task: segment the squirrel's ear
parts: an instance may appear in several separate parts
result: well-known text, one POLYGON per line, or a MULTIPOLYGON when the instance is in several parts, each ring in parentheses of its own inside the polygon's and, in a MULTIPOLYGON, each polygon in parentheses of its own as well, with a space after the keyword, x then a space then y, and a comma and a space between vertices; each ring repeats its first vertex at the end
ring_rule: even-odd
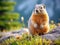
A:
POLYGON ((37 7, 39 5, 37 4, 34 6, 37 7))
POLYGON ((43 4, 43 7, 46 8, 45 4, 43 4))

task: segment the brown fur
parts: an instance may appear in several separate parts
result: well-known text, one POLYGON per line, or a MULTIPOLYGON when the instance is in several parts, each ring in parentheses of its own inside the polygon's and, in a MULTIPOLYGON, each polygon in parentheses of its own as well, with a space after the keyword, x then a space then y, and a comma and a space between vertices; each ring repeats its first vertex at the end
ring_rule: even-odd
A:
POLYGON ((47 12, 44 12, 44 14, 40 13, 38 14, 32 13, 31 18, 31 20, 35 22, 36 24, 37 22, 38 27, 36 29, 31 23, 30 27, 30 30, 31 34, 35 35, 36 34, 40 35, 48 33, 49 30, 49 19, 47 12), (40 26, 41 24, 46 25, 44 24, 48 24, 48 25, 44 26, 45 27, 41 29, 40 26))
POLYGON ((38 28, 37 29, 33 27, 33 25, 30 26, 33 34, 43 34, 48 33, 46 32, 50 29, 48 28, 50 27, 46 26, 41 30, 39 27, 40 24, 41 26, 41 22, 42 24, 45 20, 47 23, 48 20, 47 15, 40 15, 42 14, 37 15, 33 14, 32 16, 32 20, 38 24, 38 28))

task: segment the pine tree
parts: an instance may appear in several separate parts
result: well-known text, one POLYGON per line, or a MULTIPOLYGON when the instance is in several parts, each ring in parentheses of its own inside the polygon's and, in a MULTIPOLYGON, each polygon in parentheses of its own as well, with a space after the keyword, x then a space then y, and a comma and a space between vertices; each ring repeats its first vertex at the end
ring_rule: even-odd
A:
POLYGON ((11 29, 13 27, 17 27, 21 25, 19 21, 19 17, 20 15, 18 13, 14 12, 14 7, 16 3, 17 2, 15 2, 11 0, 0 0, 0 30, 9 29, 11 29))

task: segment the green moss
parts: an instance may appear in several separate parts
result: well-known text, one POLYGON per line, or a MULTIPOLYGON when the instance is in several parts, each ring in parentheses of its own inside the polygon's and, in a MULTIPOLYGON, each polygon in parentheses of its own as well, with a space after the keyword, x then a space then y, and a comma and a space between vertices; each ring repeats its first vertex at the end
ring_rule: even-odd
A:
POLYGON ((12 38, 8 39, 1 43, 1 45, 4 45, 2 44, 7 45, 11 45, 9 44, 14 45, 49 45, 54 44, 52 45, 56 44, 54 45, 60 45, 60 38, 54 41, 54 42, 50 40, 42 39, 42 37, 40 36, 31 36, 23 35, 23 38, 22 39, 18 39, 12 38))

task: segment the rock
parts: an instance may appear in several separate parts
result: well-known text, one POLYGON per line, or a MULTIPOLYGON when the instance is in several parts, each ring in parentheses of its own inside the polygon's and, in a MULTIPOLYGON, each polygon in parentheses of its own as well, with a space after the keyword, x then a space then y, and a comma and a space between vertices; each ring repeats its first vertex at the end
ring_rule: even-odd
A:
POLYGON ((22 35, 27 33, 28 34, 29 34, 29 30, 27 28, 23 28, 17 31, 13 31, 4 33, 0 33, 4 35, 0 38, 0 42, 4 41, 5 40, 10 38, 11 37, 15 37, 15 39, 17 35, 22 36, 22 35))
MULTIPOLYGON (((0 42, 4 41, 5 40, 10 38, 11 37, 16 37, 17 35, 22 36, 22 34, 26 34, 24 33, 30 34, 29 31, 29 29, 27 28, 22 28, 22 29, 15 31, 8 32, 6 33, 1 33, 5 35, 0 38, 0 42)), ((58 27, 54 29, 48 33, 44 35, 42 35, 42 38, 51 39, 49 40, 54 40, 60 37, 60 27, 58 27)))
POLYGON ((50 32, 49 33, 49 34, 56 33, 60 34, 60 26, 54 29, 50 32))
POLYGON ((0 43, 5 40, 10 38, 12 36, 8 35, 6 36, 4 36, 0 38, 0 43))
POLYGON ((60 27, 58 27, 54 29, 50 32, 47 34, 41 36, 47 39, 54 40, 55 40, 60 37, 60 27))

